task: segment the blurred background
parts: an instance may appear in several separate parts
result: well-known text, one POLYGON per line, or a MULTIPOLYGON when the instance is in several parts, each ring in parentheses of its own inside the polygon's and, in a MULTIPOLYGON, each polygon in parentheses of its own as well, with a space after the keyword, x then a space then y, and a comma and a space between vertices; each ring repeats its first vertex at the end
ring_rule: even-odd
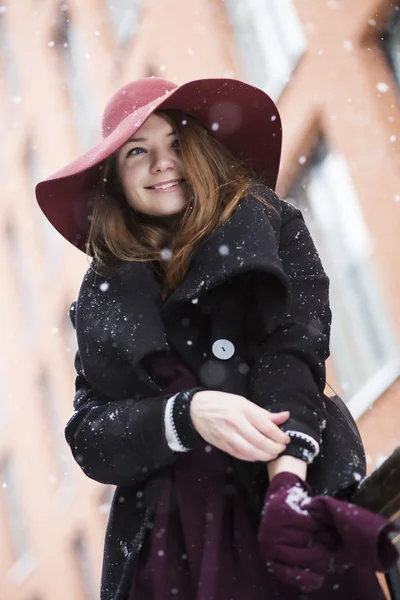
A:
POLYGON ((73 410, 75 336, 67 314, 89 262, 53 230, 37 207, 34 196, 34 185, 99 141, 101 112, 112 93, 130 80, 146 76, 160 76, 180 83, 202 77, 237 77, 264 89, 279 104, 284 130, 283 157, 277 192, 302 209, 331 280, 331 296, 334 319, 327 381, 345 399, 362 433, 370 474, 394 451, 400 440, 400 380, 399 376, 400 298, 400 10, 398 3, 377 0, 81 0, 11 0, 0 5, 0 162, 1 184, 0 222, 1 334, 0 371, 0 599, 14 600, 98 600, 104 534, 113 488, 88 480, 73 461, 62 431, 73 410))

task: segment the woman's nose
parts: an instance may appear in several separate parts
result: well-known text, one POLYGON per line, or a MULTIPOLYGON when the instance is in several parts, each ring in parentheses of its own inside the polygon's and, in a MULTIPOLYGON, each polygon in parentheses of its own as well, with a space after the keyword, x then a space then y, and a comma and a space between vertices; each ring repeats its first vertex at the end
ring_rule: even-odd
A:
POLYGON ((154 155, 152 163, 152 170, 155 172, 161 172, 166 170, 173 169, 175 165, 174 157, 170 154, 166 152, 159 152, 154 155))

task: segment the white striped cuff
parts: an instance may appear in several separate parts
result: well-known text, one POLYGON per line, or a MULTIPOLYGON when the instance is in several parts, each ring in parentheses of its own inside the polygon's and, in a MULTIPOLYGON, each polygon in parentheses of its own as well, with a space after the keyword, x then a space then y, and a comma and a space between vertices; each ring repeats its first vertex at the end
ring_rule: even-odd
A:
POLYGON ((186 448, 181 444, 178 436, 173 419, 173 409, 175 398, 179 395, 175 393, 175 395, 168 399, 164 415, 165 431, 166 439, 169 446, 171 450, 178 452, 186 452, 190 450, 186 448))
POLYGON ((299 438, 312 447, 310 448, 304 448, 303 451, 304 457, 308 464, 311 464, 316 456, 320 453, 320 447, 318 443, 314 438, 309 435, 302 432, 291 430, 285 430, 285 433, 291 437, 295 437, 299 438))

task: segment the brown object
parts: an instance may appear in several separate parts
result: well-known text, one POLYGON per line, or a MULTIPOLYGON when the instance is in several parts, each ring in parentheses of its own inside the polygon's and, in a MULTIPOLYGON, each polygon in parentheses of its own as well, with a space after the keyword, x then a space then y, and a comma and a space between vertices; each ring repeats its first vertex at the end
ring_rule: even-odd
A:
POLYGON ((400 447, 398 447, 387 460, 368 477, 363 482, 352 498, 352 502, 371 511, 393 519, 400 510, 400 447))

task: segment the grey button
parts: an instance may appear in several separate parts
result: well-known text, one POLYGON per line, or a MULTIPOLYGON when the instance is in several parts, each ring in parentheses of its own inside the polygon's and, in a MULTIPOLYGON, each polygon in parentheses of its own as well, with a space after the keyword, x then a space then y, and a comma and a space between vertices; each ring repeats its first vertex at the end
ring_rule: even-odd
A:
POLYGON ((212 346, 212 351, 214 355, 218 358, 223 360, 227 360, 231 358, 235 352, 235 348, 232 342, 228 340, 224 339, 219 339, 214 342, 212 346))

